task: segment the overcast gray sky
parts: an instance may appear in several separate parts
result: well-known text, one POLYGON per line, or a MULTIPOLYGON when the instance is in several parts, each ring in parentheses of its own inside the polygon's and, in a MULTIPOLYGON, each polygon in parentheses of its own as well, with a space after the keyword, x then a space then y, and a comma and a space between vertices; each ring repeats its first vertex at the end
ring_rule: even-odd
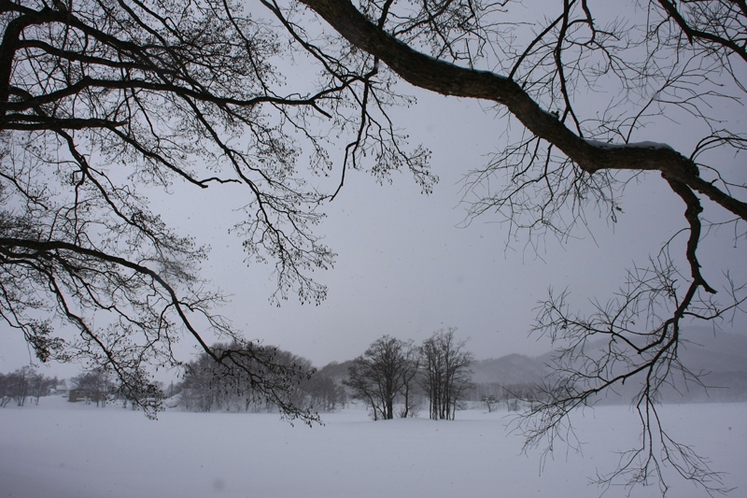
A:
MULTIPOLYGON (((497 217, 479 219, 462 229, 466 206, 459 205, 462 176, 471 168, 483 164, 502 130, 492 111, 483 112, 477 103, 421 94, 418 107, 399 112, 414 142, 421 141, 433 150, 433 169, 442 179, 431 196, 422 195, 406 174, 395 177, 393 185, 378 186, 365 174, 349 174, 343 193, 329 206, 329 217, 320 229, 339 256, 335 269, 318 275, 331 288, 328 300, 318 308, 289 302, 278 310, 262 303, 262 297, 271 291, 271 281, 261 290, 262 276, 248 277, 236 289, 237 303, 249 336, 286 347, 320 365, 355 357, 383 333, 419 342, 440 327, 456 326, 478 358, 495 357, 510 353, 540 354, 549 350, 549 342, 528 336, 538 300, 546 298, 549 287, 571 290, 576 306, 588 308, 589 298, 605 301, 623 284, 626 270, 635 262, 642 266, 677 229, 684 227, 683 207, 657 175, 649 175, 642 184, 629 187, 618 223, 613 226, 605 217, 590 216, 591 234, 577 230, 579 239, 561 243, 551 237, 540 244, 537 253, 520 238, 506 250, 507 228, 497 217)), ((716 250, 704 255, 707 274, 719 280, 727 267, 744 279, 747 275, 736 262, 744 259, 745 247, 732 244, 728 233, 720 233, 716 250)), ((215 262, 216 272, 225 271, 224 281, 231 280, 234 270, 215 262)), ((744 316, 736 324, 744 329, 744 316)))
MULTIPOLYGON (((468 347, 479 358, 498 357, 513 352, 536 355, 549 351, 549 341, 528 336, 538 301, 545 298, 549 287, 571 290, 575 307, 589 310, 589 299, 607 300, 624 283, 625 271, 635 263, 644 264, 684 224, 684 207, 657 175, 647 175, 642 183, 628 186, 617 225, 589 211, 590 231, 576 230, 577 238, 561 243, 554 239, 541 240, 536 252, 523 238, 506 247, 507 227, 490 214, 462 228, 467 206, 460 204, 463 174, 486 163, 507 123, 477 102, 446 98, 403 87, 405 92, 418 96, 418 105, 393 111, 394 118, 410 135, 412 145, 422 143, 433 151, 432 168, 441 179, 431 196, 422 195, 408 174, 395 174, 392 185, 379 186, 367 173, 350 172, 339 196, 326 207, 328 217, 317 231, 338 255, 334 270, 316 273, 316 278, 329 286, 329 298, 320 306, 302 305, 292 298, 278 309, 267 301, 274 288, 270 265, 245 265, 240 240, 226 232, 240 214, 232 211, 243 203, 227 185, 202 192, 190 188, 185 195, 158 195, 153 204, 161 206, 166 221, 214 248, 203 269, 216 285, 232 296, 232 302, 220 310, 250 337, 278 346, 310 359, 317 366, 350 359, 362 353, 373 340, 385 334, 420 342, 439 328, 458 327, 460 338, 469 339, 468 347)), ((724 283, 721 272, 729 270, 737 282, 747 282, 745 244, 734 245, 733 231, 713 234, 701 250, 706 279, 720 290, 724 283)), ((29 362, 29 351, 17 333, 0 327, 0 371, 7 372, 29 362)), ((656 129, 643 139, 668 143, 688 154, 693 141, 687 123, 656 129)), ((734 329, 726 323, 725 330, 746 331, 747 319, 738 315, 734 329)), ((79 366, 49 372, 75 375, 79 366)), ((187 337, 179 347, 189 353, 194 345, 187 337)), ((742 119, 743 109, 734 108, 732 119, 742 119)), ((738 167, 732 158, 725 158, 725 167, 738 167)), ((334 159, 340 165, 342 152, 334 159)))
MULTIPOLYGON (((536 252, 521 238, 506 248, 507 229, 496 218, 484 217, 461 229, 466 207, 461 204, 461 178, 470 168, 483 164, 503 126, 491 110, 484 111, 478 103, 420 94, 418 106, 394 112, 411 135, 412 143, 421 142, 433 150, 433 170, 441 179, 431 196, 422 195, 407 174, 395 175, 393 184, 380 186, 366 173, 349 173, 342 193, 328 207, 328 217, 318 230, 338 255, 334 270, 315 273, 318 279, 329 286, 329 297, 321 306, 301 305, 293 298, 277 309, 267 301, 274 288, 270 265, 245 265, 239 239, 225 233, 239 214, 231 210, 241 204, 229 188, 211 188, 205 193, 188 190, 189 196, 170 195, 158 199, 167 220, 212 246, 211 258, 204 266, 205 274, 232 297, 232 302, 220 310, 251 338, 281 346, 322 366, 331 361, 343 361, 359 355, 374 340, 384 334, 420 342, 438 328, 455 326, 479 359, 517 352, 536 356, 550 349, 549 341, 527 336, 538 300, 545 298, 549 287, 571 290, 575 306, 588 308, 590 298, 606 301, 624 281, 625 271, 634 261, 643 264, 683 223, 683 208, 656 175, 650 175, 640 184, 628 188, 618 223, 611 225, 605 217, 590 216, 592 236, 579 229, 577 239, 562 243, 548 237, 536 252)), ((704 257, 706 274, 722 285, 721 271, 730 268, 735 277, 747 280, 743 266, 745 247, 732 244, 729 233, 719 233, 704 257)), ((28 362, 29 354, 23 342, 3 327, 3 350, 0 354, 0 371, 10 371, 28 362)), ((180 346, 182 352, 192 351, 193 343, 186 338, 180 346)), ((745 316, 738 317, 736 330, 745 330, 745 316)), ((65 376, 77 373, 78 365, 61 370, 65 376)))

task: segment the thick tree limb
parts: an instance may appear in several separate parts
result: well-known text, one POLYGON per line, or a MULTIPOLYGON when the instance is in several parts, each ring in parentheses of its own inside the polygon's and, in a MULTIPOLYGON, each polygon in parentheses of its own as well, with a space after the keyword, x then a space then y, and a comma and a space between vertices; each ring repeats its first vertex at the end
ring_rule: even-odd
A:
POLYGON ((617 146, 587 141, 570 130, 552 114, 544 110, 514 81, 491 72, 465 68, 430 57, 409 47, 378 27, 357 10, 349 0, 301 0, 315 11, 349 42, 384 62, 396 73, 414 86, 445 95, 488 100, 503 105, 532 133, 555 146, 589 174, 602 170, 631 170, 636 171, 657 170, 699 192, 741 218, 747 221, 747 203, 737 200, 700 178, 698 168, 693 161, 669 147, 656 144, 643 143, 617 146))

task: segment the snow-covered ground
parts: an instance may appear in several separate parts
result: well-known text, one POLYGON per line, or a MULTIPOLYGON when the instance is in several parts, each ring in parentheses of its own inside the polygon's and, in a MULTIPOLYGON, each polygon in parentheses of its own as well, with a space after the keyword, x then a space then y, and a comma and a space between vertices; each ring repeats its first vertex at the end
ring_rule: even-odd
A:
MULTIPOLYGON (((628 449, 638 435, 635 417, 626 406, 607 406, 588 411, 575 419, 582 439, 587 442, 582 455, 558 451, 539 474, 539 454, 520 455, 521 438, 505 431, 507 412, 459 411, 455 422, 431 421, 425 418, 372 422, 362 409, 324 415, 325 426, 291 426, 274 414, 189 413, 173 410, 161 414, 158 421, 149 421, 142 413, 111 406, 104 409, 43 397, 39 406, 0 408, 0 496, 5 497, 244 497, 598 497, 602 490, 588 484, 588 476, 613 468, 618 457, 613 450, 628 449)), ((661 409, 672 435, 690 444, 712 459, 712 468, 726 472, 725 484, 737 488, 731 496, 747 496, 747 403, 669 405, 661 409)), ((703 491, 681 480, 672 480, 671 497, 707 496, 703 491)), ((633 497, 659 496, 657 486, 633 489, 633 497)), ((613 488, 604 497, 625 496, 625 489, 613 488)))

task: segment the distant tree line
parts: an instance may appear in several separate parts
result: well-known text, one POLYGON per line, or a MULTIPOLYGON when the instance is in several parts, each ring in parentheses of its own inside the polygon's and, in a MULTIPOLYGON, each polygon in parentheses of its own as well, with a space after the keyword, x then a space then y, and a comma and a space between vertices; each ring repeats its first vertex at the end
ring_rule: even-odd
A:
POLYGON ((458 408, 466 403, 485 406, 490 412, 505 402, 507 410, 518 410, 537 399, 536 387, 530 384, 475 383, 471 381, 473 354, 465 350, 466 341, 457 339, 455 327, 437 331, 420 345, 386 335, 373 342, 360 357, 343 363, 332 362, 317 372, 309 360, 278 348, 248 342, 216 343, 210 349, 220 355, 225 355, 230 361, 216 362, 204 352, 187 364, 181 382, 172 385, 168 394, 174 398, 168 401, 162 385, 157 384, 146 399, 129 400, 118 378, 105 368, 95 366, 66 381, 45 376, 29 365, 7 374, 0 374, 0 407, 13 402, 21 407, 29 400, 53 394, 63 383, 68 401, 81 401, 103 407, 115 401, 126 407, 137 408, 143 401, 160 408, 164 402, 191 411, 277 412, 291 405, 313 412, 329 412, 345 406, 349 399, 361 401, 370 409, 374 420, 413 416, 427 404, 430 418, 453 420, 458 408), (254 376, 259 374, 264 380, 260 384, 254 376), (234 362, 240 368, 230 368, 234 362))
POLYGON ((134 410, 143 403, 147 402, 154 406, 160 405, 164 395, 162 389, 155 386, 147 400, 132 400, 128 398, 118 378, 105 368, 97 367, 85 370, 78 375, 67 380, 46 376, 40 373, 33 366, 25 366, 7 374, 0 373, 0 407, 4 407, 13 402, 18 406, 24 406, 29 399, 33 400, 37 406, 41 397, 62 393, 71 402, 77 402, 94 403, 98 406, 105 407, 109 402, 118 401, 126 408, 129 403, 134 410))
POLYGON ((29 366, 25 366, 10 373, 4 374, 0 373, 0 406, 5 407, 13 400, 19 406, 24 406, 27 398, 31 398, 38 404, 39 398, 48 395, 57 383, 57 377, 48 377, 37 372, 37 370, 29 366))
POLYGON ((456 411, 471 388, 469 367, 473 360, 473 354, 464 350, 466 342, 457 340, 454 328, 437 331, 420 345, 386 335, 374 341, 362 355, 351 361, 340 364, 333 362, 317 372, 309 360, 272 346, 259 346, 255 344, 215 344, 210 348, 219 355, 227 351, 233 351, 235 360, 248 362, 244 369, 230 369, 225 362, 217 363, 203 353, 187 364, 182 382, 175 386, 179 405, 187 410, 207 412, 214 411, 257 412, 280 411, 279 402, 319 412, 329 412, 345 405, 348 398, 365 402, 375 420, 414 416, 427 398, 430 417, 434 419, 454 419, 456 411), (261 372, 264 383, 259 386, 248 372, 261 372), (275 386, 269 397, 265 386, 275 386), (272 370, 278 368, 284 371, 282 375, 272 370))
POLYGON ((148 387, 140 392, 138 398, 132 397, 133 392, 120 378, 108 368, 100 366, 95 366, 85 370, 80 374, 70 379, 65 384, 67 399, 71 402, 84 402, 89 405, 95 403, 97 407, 105 407, 109 404, 116 402, 125 408, 129 406, 134 410, 140 408, 147 410, 152 409, 157 411, 163 408, 162 402, 165 396, 161 383, 153 383, 148 387))

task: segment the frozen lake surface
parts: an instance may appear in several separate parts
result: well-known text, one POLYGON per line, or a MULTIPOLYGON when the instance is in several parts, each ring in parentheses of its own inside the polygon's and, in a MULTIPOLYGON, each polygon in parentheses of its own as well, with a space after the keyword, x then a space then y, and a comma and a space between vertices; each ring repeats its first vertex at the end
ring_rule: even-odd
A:
MULTIPOLYGON (((613 469, 618 457, 614 451, 630 449, 639 434, 635 414, 626 406, 605 406, 577 414, 574 421, 585 444, 582 454, 566 453, 563 446, 539 473, 539 452, 521 455, 521 437, 506 432, 507 411, 466 410, 457 413, 457 421, 432 421, 425 418, 372 422, 364 410, 351 409, 323 416, 324 426, 289 425, 276 414, 190 413, 173 410, 160 414, 158 421, 147 420, 142 413, 111 405, 104 409, 43 397, 39 406, 0 408, 0 497, 45 497, 331 497, 597 497, 603 490, 587 483, 590 476, 613 469)), ((725 485, 738 488, 730 496, 747 496, 747 403, 672 405, 661 408, 672 437, 693 446, 699 453, 709 456, 714 469, 726 472, 725 485)), ((701 497, 707 493, 680 479, 672 479, 671 497, 701 497)), ((632 497, 661 496, 656 486, 634 488, 632 497)), ((625 488, 611 488, 604 497, 626 496, 625 488)))

